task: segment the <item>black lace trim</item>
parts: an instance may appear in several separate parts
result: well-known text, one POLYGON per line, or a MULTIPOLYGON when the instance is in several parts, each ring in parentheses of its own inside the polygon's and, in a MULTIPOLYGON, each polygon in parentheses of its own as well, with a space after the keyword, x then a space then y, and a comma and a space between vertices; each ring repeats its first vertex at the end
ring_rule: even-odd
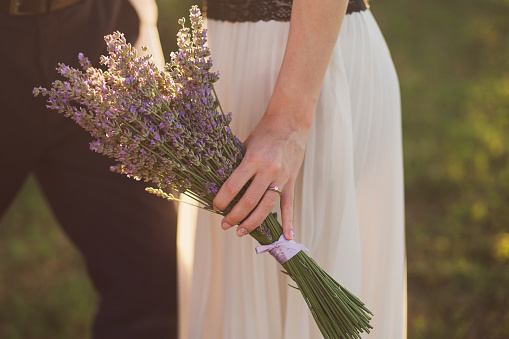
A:
MULTIPOLYGON (((292 0, 204 0, 206 12, 206 16, 211 19, 233 22, 244 22, 269 21, 273 20, 278 21, 290 21, 291 14, 292 0)), ((364 0, 349 0, 347 15, 355 12, 359 12, 369 8, 364 0)))

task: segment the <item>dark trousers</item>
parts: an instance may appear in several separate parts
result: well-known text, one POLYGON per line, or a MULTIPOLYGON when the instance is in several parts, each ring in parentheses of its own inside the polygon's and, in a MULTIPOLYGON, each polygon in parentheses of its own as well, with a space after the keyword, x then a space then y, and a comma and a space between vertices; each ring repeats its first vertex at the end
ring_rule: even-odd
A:
POLYGON ((77 67, 77 55, 81 51, 94 62, 106 51, 103 36, 119 28, 132 42, 137 34, 138 20, 132 7, 125 0, 87 0, 81 3, 51 13, 39 15, 15 16, 0 12, 0 146, 0 216, 4 213, 29 174, 34 174, 56 217, 65 232, 83 255, 91 278, 99 296, 99 300, 93 331, 95 338, 115 339, 144 338, 176 338, 177 329, 176 246, 176 213, 173 205, 144 191, 145 184, 109 171, 113 161, 89 150, 90 136, 71 120, 47 109, 43 98, 34 98, 31 93, 33 87, 50 85, 57 77, 55 67, 59 61, 77 67))

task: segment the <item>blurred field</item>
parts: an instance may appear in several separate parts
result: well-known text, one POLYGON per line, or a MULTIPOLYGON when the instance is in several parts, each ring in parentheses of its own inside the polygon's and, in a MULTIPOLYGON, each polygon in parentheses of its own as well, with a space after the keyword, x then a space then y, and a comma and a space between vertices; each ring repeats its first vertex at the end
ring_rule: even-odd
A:
MULTIPOLYGON (((470 339, 496 339, 509 338, 509 165, 509 37, 509 0, 462 1, 414 0, 372 0, 371 6, 389 45, 399 74, 402 92, 406 187, 409 302, 409 338, 470 339)), ((56 338, 88 339, 95 298, 80 257, 59 229, 38 190, 35 182, 31 178, 0 225, 0 339, 56 338)), ((178 17, 187 15, 187 8, 195 2, 187 0, 160 0, 160 32, 166 56, 173 49, 178 17)))

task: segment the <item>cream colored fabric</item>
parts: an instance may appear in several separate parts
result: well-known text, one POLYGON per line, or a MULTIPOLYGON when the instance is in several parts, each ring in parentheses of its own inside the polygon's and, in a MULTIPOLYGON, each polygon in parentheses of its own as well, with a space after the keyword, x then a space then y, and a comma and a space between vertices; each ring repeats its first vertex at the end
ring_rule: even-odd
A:
MULTIPOLYGON (((406 337, 406 285, 405 270, 402 155, 399 86, 388 49, 374 19, 369 10, 346 17, 324 81, 314 124, 310 130, 304 163, 296 186, 294 223, 297 240, 311 250, 310 255, 341 284, 359 296, 375 314, 372 324, 375 328, 367 338, 397 339, 406 337)), ((220 230, 220 217, 200 210, 195 223, 196 210, 181 204, 179 213, 180 339, 313 339, 322 337, 300 293, 286 285, 291 282, 280 271, 281 267, 270 255, 256 256, 254 249, 257 243, 249 237, 237 238, 234 232, 220 230)), ((208 20, 209 44, 216 69, 220 71, 220 79, 216 87, 223 109, 233 112, 232 130, 242 139, 246 137, 264 112, 276 80, 284 52, 289 24, 279 22, 229 23, 208 20)))
POLYGON ((142 50, 142 46, 147 46, 147 53, 152 54, 155 62, 158 67, 163 67, 165 62, 163 53, 157 28, 157 23, 158 9, 155 0, 129 0, 133 7, 135 8, 140 20, 140 27, 138 39, 134 46, 140 54, 143 54, 142 50))

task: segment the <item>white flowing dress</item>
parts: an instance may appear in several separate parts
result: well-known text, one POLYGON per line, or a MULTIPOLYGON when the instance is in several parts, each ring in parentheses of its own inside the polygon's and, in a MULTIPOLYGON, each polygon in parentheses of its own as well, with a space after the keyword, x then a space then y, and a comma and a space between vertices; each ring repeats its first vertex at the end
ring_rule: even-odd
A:
MULTIPOLYGON (((324 80, 313 126, 310 131, 304 162, 296 185, 294 230, 298 241, 310 249, 309 255, 341 284, 360 297, 374 314, 372 333, 363 337, 372 338, 397 339, 406 337, 406 289, 402 152, 399 85, 388 48, 370 10, 346 15, 324 80)), ((180 298, 180 339, 313 339, 322 337, 300 292, 288 286, 288 278, 280 272, 281 266, 268 254, 256 255, 254 249, 257 244, 251 237, 237 238, 234 230, 224 231, 220 228, 221 217, 180 204, 178 238, 180 298)), ((221 73, 216 87, 223 109, 233 113, 232 129, 241 140, 245 139, 264 113, 276 81, 283 56, 289 29, 289 22, 233 23, 207 20, 208 36, 215 69, 221 73)))
POLYGON ((134 46, 140 55, 145 54, 142 50, 143 46, 147 47, 147 53, 151 54, 155 64, 159 67, 164 67, 165 62, 157 26, 158 10, 155 0, 129 0, 130 3, 136 11, 138 15, 140 23, 138 35, 138 38, 134 46))

